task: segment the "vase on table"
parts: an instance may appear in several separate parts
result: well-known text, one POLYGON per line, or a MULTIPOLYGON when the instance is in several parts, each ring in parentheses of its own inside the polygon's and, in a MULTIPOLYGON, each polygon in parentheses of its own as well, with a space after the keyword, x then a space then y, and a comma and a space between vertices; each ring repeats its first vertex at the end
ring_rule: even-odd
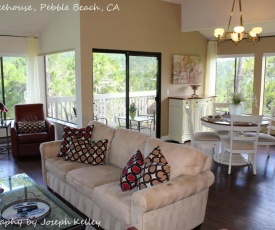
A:
POLYGON ((130 113, 130 118, 133 120, 134 119, 136 115, 136 111, 134 112, 130 112, 129 115, 130 113))
POLYGON ((241 115, 243 113, 244 109, 243 103, 241 102, 236 104, 234 103, 229 103, 229 110, 230 114, 235 115, 241 115))

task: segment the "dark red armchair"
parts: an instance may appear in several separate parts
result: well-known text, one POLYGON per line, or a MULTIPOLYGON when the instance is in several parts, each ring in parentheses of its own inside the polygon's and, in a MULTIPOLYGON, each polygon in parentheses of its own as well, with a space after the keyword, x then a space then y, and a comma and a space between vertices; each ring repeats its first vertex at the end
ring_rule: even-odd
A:
POLYGON ((42 103, 35 104, 19 104, 14 106, 15 115, 15 119, 11 126, 11 133, 12 153, 15 158, 27 156, 40 155, 39 147, 41 143, 55 140, 55 127, 49 122, 45 116, 42 103))

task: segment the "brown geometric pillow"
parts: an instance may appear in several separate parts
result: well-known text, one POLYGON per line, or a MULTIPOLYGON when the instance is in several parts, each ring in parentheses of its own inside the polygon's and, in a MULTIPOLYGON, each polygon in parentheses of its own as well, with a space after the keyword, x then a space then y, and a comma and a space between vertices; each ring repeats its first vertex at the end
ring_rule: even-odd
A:
POLYGON ((58 155, 59 157, 66 156, 67 154, 68 148, 69 150, 71 138, 75 138, 88 141, 89 143, 91 138, 94 125, 91 126, 87 126, 86 128, 76 129, 78 128, 72 128, 65 126, 64 125, 63 137, 63 141, 62 141, 60 153, 58 155))
POLYGON ((32 133, 43 132, 47 131, 47 129, 45 121, 28 121, 30 122, 24 121, 19 121, 17 122, 18 126, 18 132, 21 133, 32 133))
POLYGON ((91 146, 88 153, 89 153, 89 158, 88 156, 87 161, 89 164, 98 165, 103 165, 105 162, 106 153, 107 151, 108 139, 104 139, 96 142, 92 141, 91 146))
POLYGON ((107 148, 108 140, 106 139, 95 142, 89 143, 89 141, 80 139, 72 138, 70 144, 65 160, 77 161, 82 163, 96 165, 102 165, 104 162, 105 157, 107 148))
POLYGON ((157 184, 162 183, 166 181, 169 181, 170 175, 170 167, 164 156, 162 155, 161 150, 158 145, 152 152, 151 152, 145 160, 144 162, 144 166, 141 172, 141 175, 139 181, 138 188, 139 190, 156 185, 157 184))

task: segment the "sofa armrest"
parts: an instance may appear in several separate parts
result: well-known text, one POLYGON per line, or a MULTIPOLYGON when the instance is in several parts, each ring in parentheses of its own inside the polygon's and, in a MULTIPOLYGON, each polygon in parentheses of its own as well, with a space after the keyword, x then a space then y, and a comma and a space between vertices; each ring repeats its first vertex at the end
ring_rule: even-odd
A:
POLYGON ((41 156, 42 170, 43 180, 46 185, 47 185, 46 174, 46 169, 45 164, 47 159, 52 158, 53 158, 57 157, 60 151, 61 147, 62 140, 58 140, 58 141, 45 142, 40 144, 40 152, 41 156))
POLYGON ((163 207, 198 193, 210 187, 214 182, 214 174, 210 171, 206 171, 194 176, 185 177, 183 176, 177 178, 171 181, 141 190, 138 191, 133 194, 131 200, 131 222, 134 226, 138 226, 142 222, 141 218, 144 213, 163 207))

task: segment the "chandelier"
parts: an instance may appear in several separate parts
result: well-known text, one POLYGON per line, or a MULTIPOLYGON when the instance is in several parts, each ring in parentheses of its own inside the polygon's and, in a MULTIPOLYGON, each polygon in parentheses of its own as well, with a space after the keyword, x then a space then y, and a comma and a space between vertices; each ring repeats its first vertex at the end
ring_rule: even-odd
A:
POLYGON ((245 37, 249 42, 253 42, 253 44, 257 43, 260 39, 259 35, 262 31, 262 28, 260 27, 254 27, 250 32, 246 32, 243 25, 242 13, 242 9, 241 0, 237 0, 239 2, 240 20, 240 26, 238 26, 234 27, 233 31, 229 31, 230 26, 234 8, 236 0, 234 0, 233 1, 233 3, 231 12, 228 25, 227 31, 225 32, 223 28, 216 28, 214 32, 214 35, 217 39, 218 44, 227 40, 227 38, 230 35, 231 38, 235 45, 236 45, 245 37))

